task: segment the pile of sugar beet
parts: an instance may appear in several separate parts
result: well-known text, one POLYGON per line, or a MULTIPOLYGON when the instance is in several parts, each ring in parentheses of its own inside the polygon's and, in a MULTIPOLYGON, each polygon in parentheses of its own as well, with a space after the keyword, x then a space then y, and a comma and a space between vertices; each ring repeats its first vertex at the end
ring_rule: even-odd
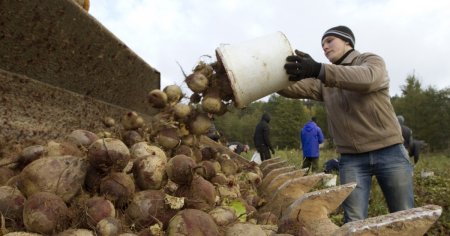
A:
POLYGON ((109 117, 100 117, 105 129, 93 131, 75 129, 60 140, 47 140, 45 144, 25 147, 9 162, 0 166, 1 235, 216 235, 277 235, 280 210, 278 204, 270 205, 267 200, 274 188, 265 194, 260 191, 266 163, 258 166, 229 151, 226 147, 205 137, 212 123, 206 113, 221 115, 225 113, 233 98, 229 82, 219 62, 208 64, 199 61, 190 75, 185 75, 185 82, 194 94, 186 97, 178 85, 167 86, 162 90, 157 89, 150 91, 147 98, 150 105, 160 111, 147 120, 135 112, 131 111, 116 119, 109 117))

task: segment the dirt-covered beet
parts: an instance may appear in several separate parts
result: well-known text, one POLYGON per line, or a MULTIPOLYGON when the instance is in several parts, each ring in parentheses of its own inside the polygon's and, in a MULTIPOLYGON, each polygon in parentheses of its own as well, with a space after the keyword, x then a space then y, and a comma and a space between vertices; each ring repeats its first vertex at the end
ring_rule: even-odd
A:
POLYGON ((0 167, 0 185, 5 185, 8 181, 10 179, 16 175, 16 172, 9 168, 5 167, 0 167))
POLYGON ((214 165, 211 161, 205 160, 206 161, 201 161, 198 165, 199 168, 196 168, 196 173, 201 176, 205 179, 209 181, 210 180, 215 176, 216 176, 216 171, 214 167, 214 165))
POLYGON ((134 224, 138 229, 142 229, 161 222, 164 228, 167 227, 169 220, 176 214, 178 210, 169 208, 171 207, 166 203, 165 196, 166 195, 163 191, 159 190, 145 190, 136 193, 133 198, 125 212, 126 215, 130 222, 128 223, 134 224))
POLYGON ((144 139, 140 133, 138 131, 134 130, 127 130, 123 132, 122 137, 122 141, 129 147, 130 147, 135 144, 139 142, 145 141, 144 140, 144 139))
POLYGON ((158 89, 154 89, 148 93, 147 98, 148 101, 152 108, 163 108, 167 105, 168 101, 168 97, 167 94, 162 91, 158 89))
POLYGON ((203 211, 195 209, 186 209, 178 212, 170 221, 168 227, 166 231, 168 235, 196 235, 200 236, 219 235, 219 230, 217 225, 214 220, 210 215, 203 211))
POLYGON ((204 161, 205 160, 210 160, 215 158, 218 152, 215 148, 207 146, 208 147, 203 147, 201 150, 202 156, 204 161))
POLYGON ((266 200, 260 197, 256 192, 251 192, 253 193, 247 193, 244 197, 247 203, 248 204, 256 208, 260 207, 267 202, 266 201, 266 200))
POLYGON ((40 158, 27 165, 21 172, 18 187, 24 195, 28 197, 37 192, 44 191, 53 193, 61 197, 65 202, 69 202, 81 189, 84 182, 88 166, 88 164, 85 159, 73 156, 52 156, 50 157, 40 158))
POLYGON ((33 233, 19 231, 17 232, 10 232, 6 234, 3 235, 5 236, 42 236, 41 234, 33 233))
POLYGON ((105 127, 110 128, 115 126, 116 124, 116 122, 114 118, 107 116, 105 117, 103 117, 102 122, 105 126, 105 127))
POLYGON ((212 162, 217 174, 223 174, 222 172, 222 168, 220 163, 216 160, 215 159, 210 161, 212 162))
POLYGON ((181 143, 181 140, 178 133, 178 129, 176 128, 164 128, 159 131, 156 137, 156 141, 159 145, 168 150, 169 150, 176 147, 177 146, 181 143))
POLYGON ((128 175, 124 173, 120 172, 112 172, 102 179, 100 185, 100 194, 104 195, 107 199, 113 202, 114 206, 118 208, 123 208, 128 204, 132 197, 135 192, 135 186, 132 178, 128 175))
POLYGON ((188 125, 189 129, 192 134, 197 135, 206 134, 210 128, 212 124, 211 121, 207 115, 203 113, 199 113, 195 115, 194 116, 191 120, 190 120, 188 125))
POLYGON ((116 215, 115 208, 112 202, 108 200, 103 197, 98 196, 94 196, 94 197, 87 199, 85 205, 85 210, 87 218, 87 224, 92 228, 93 228, 103 219, 107 217, 115 217, 116 215))
POLYGON ((257 187, 262 184, 262 180, 261 176, 256 173, 248 171, 243 174, 244 175, 246 180, 254 186, 257 187))
POLYGON ((194 172, 194 168, 196 165, 195 161, 190 157, 185 155, 177 155, 171 158, 170 158, 166 166, 166 171, 169 178, 169 179, 177 184, 182 185, 188 184, 192 181, 194 172))
POLYGON ((161 189, 167 180, 166 167, 167 163, 167 159, 165 155, 159 155, 155 152, 151 153, 153 154, 138 158, 134 160, 132 169, 134 178, 137 185, 141 190, 152 189, 161 189))
POLYGON ((69 219, 68 209, 62 198, 52 193, 46 192, 38 192, 28 197, 28 198, 24 205, 23 214, 24 225, 28 231, 42 234, 49 235, 56 232, 60 232, 67 228, 69 219))
POLYGON ((228 183, 224 185, 217 185, 216 188, 222 202, 226 201, 230 199, 235 199, 241 197, 240 189, 239 185, 233 183, 233 181, 228 181, 228 183))
POLYGON ((181 90, 180 86, 176 85, 167 85, 163 90, 167 97, 167 102, 170 104, 179 104, 178 102, 180 101, 183 96, 182 90, 181 90))
POLYGON ((128 163, 130 159, 130 153, 128 148, 121 140, 113 138, 103 138, 96 141, 89 147, 88 152, 88 159, 91 166, 98 170, 103 172, 118 171, 122 171, 128 163))
POLYGON ((42 157, 46 154, 46 147, 42 145, 32 145, 34 146, 29 146, 23 149, 19 155, 19 159, 18 160, 20 167, 21 168, 25 167, 25 166, 33 161, 42 157))
POLYGON ((95 236, 94 232, 90 230, 84 229, 68 229, 64 231, 57 234, 57 236, 95 236))
POLYGON ((201 150, 198 146, 192 146, 193 155, 192 158, 194 159, 195 163, 199 163, 203 160, 203 156, 201 150))
POLYGON ((137 112, 133 111, 130 111, 123 116, 121 122, 122 125, 125 130, 133 130, 141 128, 144 124, 145 122, 142 116, 140 116, 137 112))
POLYGON ((193 73, 186 77, 185 81, 188 87, 195 93, 201 93, 205 91, 208 87, 209 83, 208 79, 204 74, 200 73, 196 72, 198 73, 193 73))
POLYGON ((14 220, 20 220, 22 219, 22 215, 24 203, 26 199, 22 193, 17 188, 8 186, 1 186, 0 189, 0 211, 3 217, 14 220))
POLYGON ((226 104, 221 100, 220 96, 220 92, 219 88, 209 88, 206 92, 201 102, 202 107, 204 111, 209 113, 216 114, 222 114, 224 109, 226 109, 226 104))
POLYGON ((135 159, 143 157, 150 155, 156 156, 167 157, 164 151, 160 148, 156 146, 150 144, 146 142, 141 142, 134 144, 130 149, 130 153, 133 159, 135 159))
POLYGON ((218 160, 221 166, 221 171, 227 176, 236 174, 238 170, 238 167, 236 163, 227 155, 223 155, 222 157, 218 158, 218 160))
POLYGON ((193 147, 192 146, 197 142, 197 140, 195 136, 191 134, 187 135, 186 135, 182 137, 182 144, 189 146, 193 147))
POLYGON ((175 150, 174 154, 177 155, 181 154, 191 157, 195 156, 194 155, 193 149, 190 146, 183 144, 179 146, 175 149, 175 150))
POLYGON ((218 173, 210 180, 211 182, 212 183, 216 185, 228 185, 231 181, 222 173, 218 173))
POLYGON ((214 71, 214 67, 209 64, 208 64, 203 61, 199 61, 199 62, 195 67, 193 70, 194 73, 198 73, 202 74, 206 77, 209 78, 213 75, 214 71))
POLYGON ((177 103, 173 108, 174 115, 179 119, 184 119, 188 117, 192 112, 192 108, 190 105, 181 103, 177 103))
POLYGON ((216 191, 214 185, 202 177, 198 175, 194 175, 193 179, 190 184, 180 186, 175 193, 175 196, 180 197, 185 197, 185 204, 187 208, 200 209, 198 210, 208 211, 214 208, 216 199, 216 191))
POLYGON ((210 214, 218 226, 225 226, 230 224, 236 222, 237 218, 236 213, 233 208, 228 207, 224 206, 219 206, 208 212, 209 216, 210 214))
POLYGON ((81 147, 87 148, 94 142, 98 139, 98 136, 94 133, 86 130, 82 130, 78 129, 71 132, 66 138, 67 141, 81 147))
POLYGON ((73 156, 82 157, 86 154, 82 151, 74 144, 70 142, 65 141, 61 142, 49 141, 45 148, 45 152, 46 150, 45 156, 62 156, 69 155, 73 156))
POLYGON ((266 235, 265 231, 259 225, 247 223, 236 223, 226 229, 225 234, 225 235, 230 236, 246 235, 250 236, 257 235, 266 235))
POLYGON ((133 130, 141 128, 143 125, 144 127, 144 118, 134 111, 130 111, 122 117, 122 125, 125 130, 133 130))
POLYGON ((122 222, 118 219, 114 217, 106 217, 99 221, 95 228, 98 235, 107 236, 119 235, 119 234, 122 230, 121 231, 122 226, 122 222))

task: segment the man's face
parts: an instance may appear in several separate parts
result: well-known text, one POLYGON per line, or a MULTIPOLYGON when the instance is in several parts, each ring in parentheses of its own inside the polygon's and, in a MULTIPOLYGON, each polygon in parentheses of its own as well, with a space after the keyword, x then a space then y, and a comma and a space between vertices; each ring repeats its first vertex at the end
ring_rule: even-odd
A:
POLYGON ((348 42, 346 42, 341 39, 334 36, 326 36, 322 41, 322 48, 326 57, 327 57, 329 61, 333 63, 340 59, 347 51, 351 49, 351 47, 348 42))

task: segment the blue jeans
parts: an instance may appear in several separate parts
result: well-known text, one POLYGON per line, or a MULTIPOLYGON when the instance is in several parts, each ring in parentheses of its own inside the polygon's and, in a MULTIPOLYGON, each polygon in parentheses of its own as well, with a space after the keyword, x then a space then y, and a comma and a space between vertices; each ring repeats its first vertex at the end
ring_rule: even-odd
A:
POLYGON ((398 144, 366 153, 356 154, 341 154, 339 165, 340 184, 344 184, 352 182, 356 182, 357 186, 347 199, 343 202, 344 216, 345 223, 352 221, 366 219, 368 214, 368 206, 372 180, 372 176, 376 177, 387 203, 390 213, 415 207, 414 206, 413 179, 413 170, 406 150, 402 144, 398 144))

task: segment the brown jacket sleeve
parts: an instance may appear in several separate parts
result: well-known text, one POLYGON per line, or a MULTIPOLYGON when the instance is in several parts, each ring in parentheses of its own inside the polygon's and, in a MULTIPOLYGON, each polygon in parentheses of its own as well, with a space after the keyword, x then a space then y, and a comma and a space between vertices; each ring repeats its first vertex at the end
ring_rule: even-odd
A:
POLYGON ((320 80, 312 78, 308 78, 310 79, 305 79, 297 82, 284 89, 276 92, 282 96, 289 98, 298 99, 306 98, 321 101, 323 101, 322 92, 322 85, 320 80))
POLYGON ((389 79, 388 79, 384 60, 381 57, 371 53, 365 53, 353 59, 351 63, 352 66, 324 64, 325 70, 325 86, 330 87, 335 87, 351 91, 363 93, 368 93, 388 88, 389 86, 389 79))

